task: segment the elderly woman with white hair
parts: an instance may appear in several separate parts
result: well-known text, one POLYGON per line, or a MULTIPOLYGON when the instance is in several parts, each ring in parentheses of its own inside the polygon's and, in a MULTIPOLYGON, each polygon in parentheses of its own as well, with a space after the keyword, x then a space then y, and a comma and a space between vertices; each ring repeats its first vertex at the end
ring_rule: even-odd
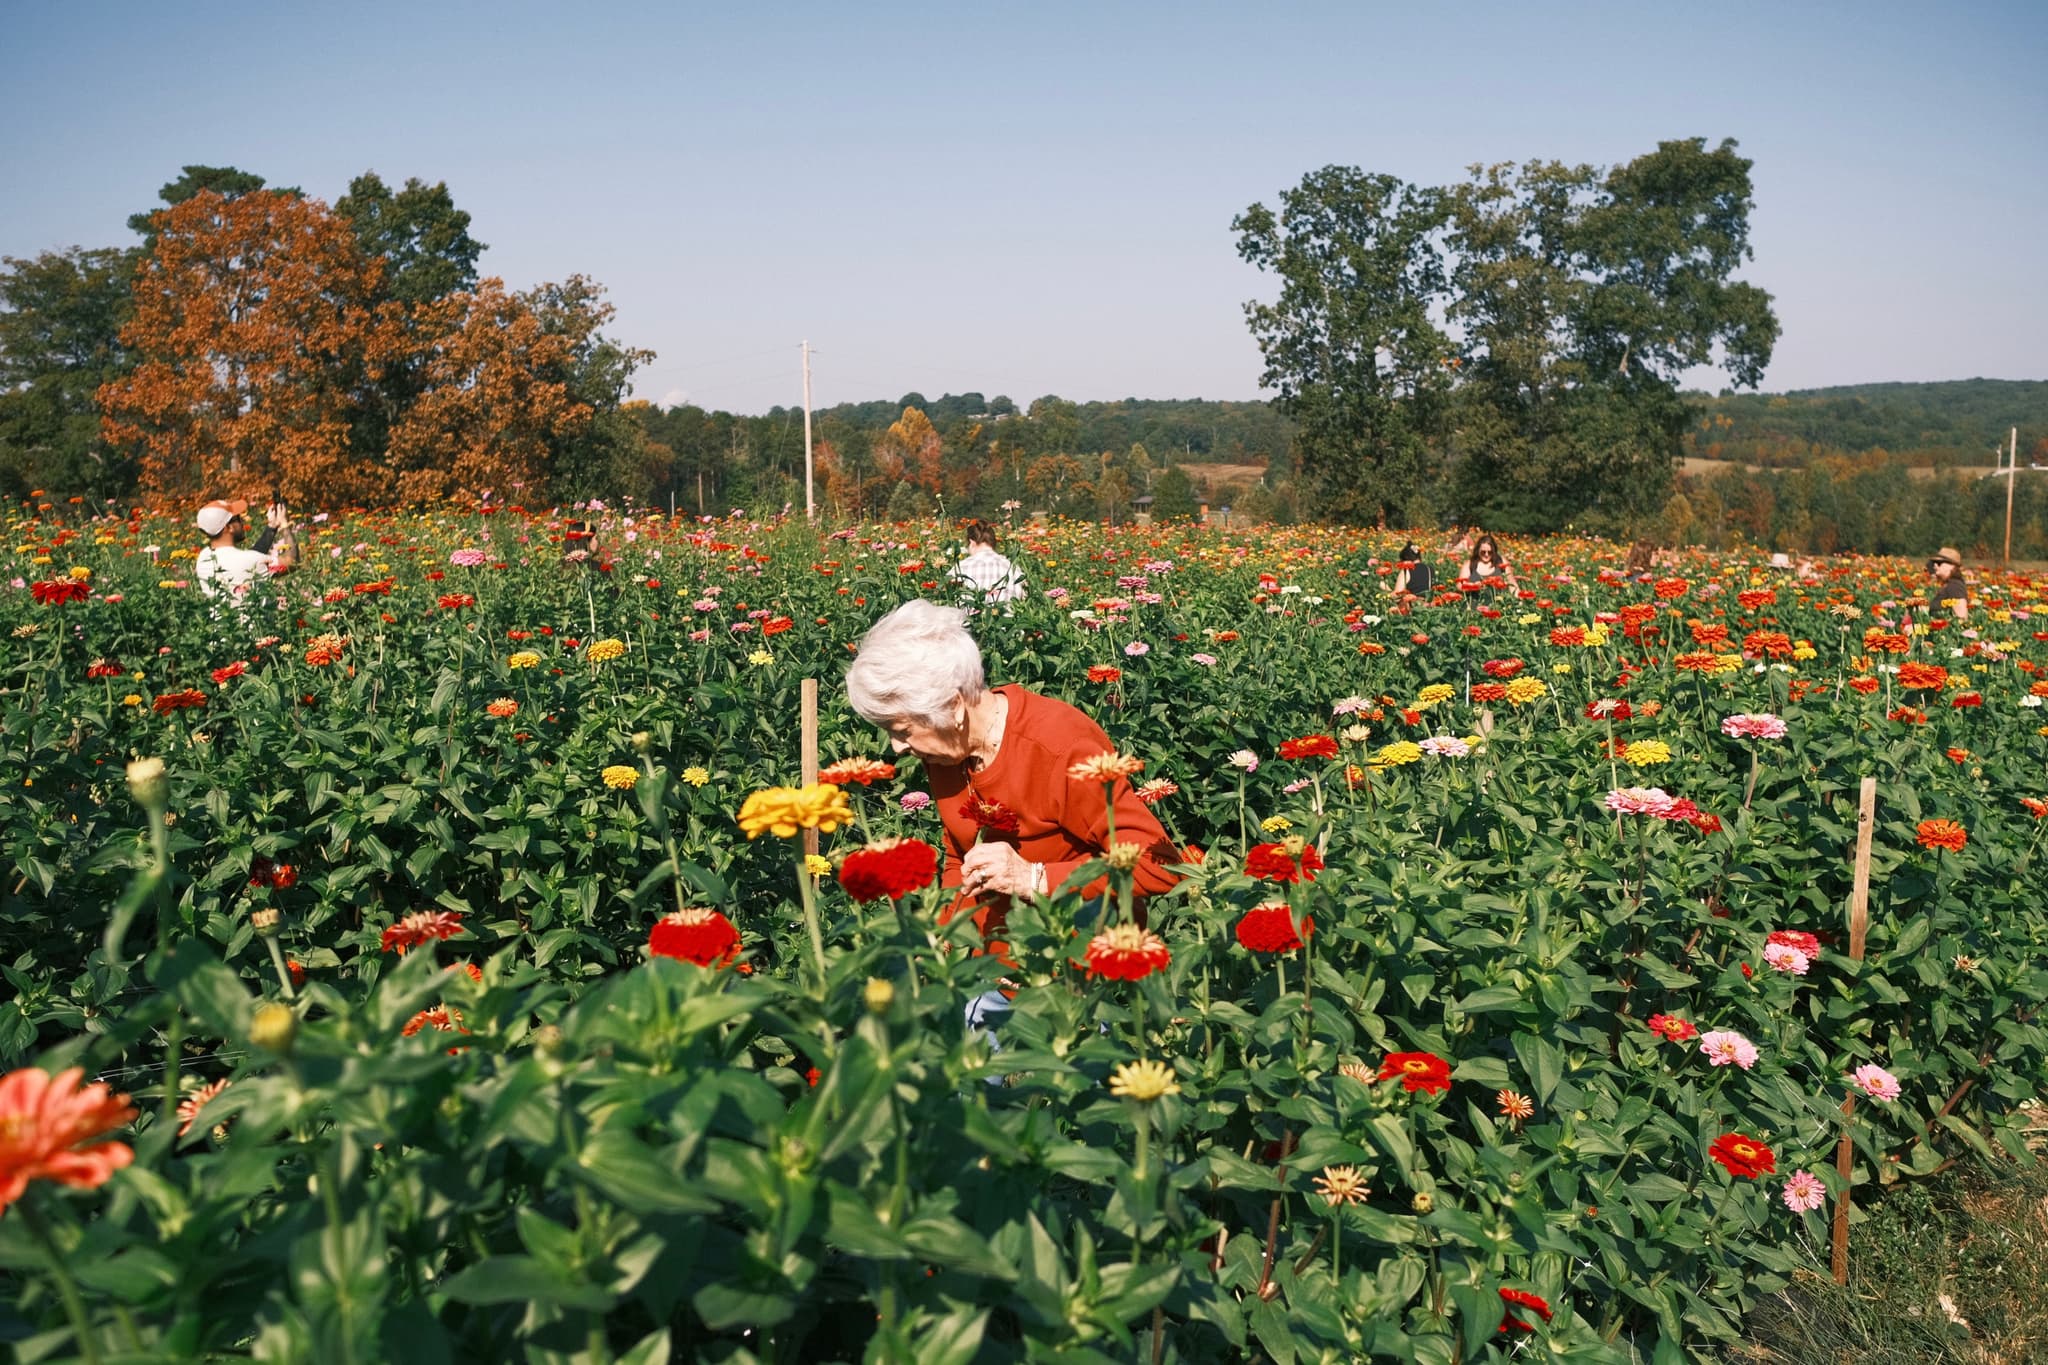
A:
MULTIPOLYGON (((891 610, 866 633, 846 674, 847 697, 856 713, 885 729, 896 754, 914 753, 923 764, 944 824, 949 866, 942 882, 981 904, 974 918, 986 937, 999 928, 1010 898, 1059 890, 1083 863, 1107 851, 1110 832, 1101 782, 1069 776, 1073 765, 1115 749, 1101 727, 1073 706, 1014 685, 987 687, 980 650, 966 628, 967 612, 918 598, 891 610)), ((1113 785, 1116 842, 1140 846, 1134 885, 1139 896, 1165 891, 1178 879, 1167 867, 1181 859, 1160 824, 1121 776, 1113 785)))

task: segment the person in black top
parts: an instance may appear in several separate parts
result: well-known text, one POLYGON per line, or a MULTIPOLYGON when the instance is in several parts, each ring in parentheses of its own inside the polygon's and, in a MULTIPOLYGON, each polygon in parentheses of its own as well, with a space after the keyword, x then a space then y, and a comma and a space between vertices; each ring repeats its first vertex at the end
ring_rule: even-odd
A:
POLYGON ((1398 555, 1397 571, 1392 590, 1397 596, 1404 593, 1427 598, 1433 590, 1433 573, 1429 564, 1421 557, 1418 547, 1411 541, 1403 546, 1398 555))
POLYGON ((1929 596, 1929 612, 1938 612, 1946 608, 1959 622, 1968 620, 1968 589, 1961 573, 1961 558, 1956 548, 1943 546, 1927 562, 1927 568, 1934 581, 1934 587, 1929 596))

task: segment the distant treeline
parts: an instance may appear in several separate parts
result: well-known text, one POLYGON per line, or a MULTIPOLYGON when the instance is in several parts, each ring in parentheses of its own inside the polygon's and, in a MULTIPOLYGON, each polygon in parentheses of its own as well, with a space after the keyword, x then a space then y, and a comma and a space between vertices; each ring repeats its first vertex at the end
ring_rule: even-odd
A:
POLYGON ((1881 452, 1912 466, 1982 466, 1994 463, 1993 448, 2004 451, 2011 428, 2018 426, 2021 458, 2048 462, 2048 381, 1969 380, 1948 382, 1867 384, 1769 394, 1686 395, 1699 411, 1685 441, 1688 455, 1779 468, 1798 468, 1829 455, 1881 452))

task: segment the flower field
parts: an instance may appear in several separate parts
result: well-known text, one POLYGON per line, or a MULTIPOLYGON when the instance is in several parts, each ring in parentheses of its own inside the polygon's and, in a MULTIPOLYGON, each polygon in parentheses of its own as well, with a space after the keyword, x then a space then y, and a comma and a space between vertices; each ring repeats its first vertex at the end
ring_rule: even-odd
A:
POLYGON ((1690 1359, 1827 1243, 1833 1204, 1971 1160, 2027 1159, 2018 1124, 2048 1061, 2048 876, 2048 585, 1983 574, 1968 624, 1914 614, 1914 566, 1844 559, 1801 581, 1746 558, 1695 554, 1643 581, 1620 575, 1621 547, 1568 539, 1508 545, 1521 591, 1392 598, 1392 535, 1324 529, 1016 527, 1027 597, 974 618, 991 676, 1078 704, 1124 755, 1074 779, 1135 785, 1185 853, 1180 884, 1133 915, 1129 860, 1101 859, 1106 890, 1017 904, 994 954, 941 886, 941 828, 919 769, 849 711, 839 686, 852 641, 907 596, 950 600, 951 529, 682 521, 594 509, 605 550, 585 556, 558 518, 513 508, 334 516, 305 528, 306 560, 238 611, 199 596, 183 517, 88 517, 61 501, 12 512, 0 606, 0 872, 0 1332, 22 1360, 774 1361, 1690 1359), (1854 958, 1847 920, 1862 779, 1876 779, 1865 957, 1854 958), (802 780, 800 687, 818 678, 821 783, 802 780), (970 1000, 1012 992, 993 1034, 964 1021, 970 1000))

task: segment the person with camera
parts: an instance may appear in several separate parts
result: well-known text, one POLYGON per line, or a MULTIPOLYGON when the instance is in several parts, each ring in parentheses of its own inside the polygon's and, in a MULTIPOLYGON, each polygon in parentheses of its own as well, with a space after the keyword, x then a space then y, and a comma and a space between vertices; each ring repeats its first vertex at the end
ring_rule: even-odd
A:
POLYGON ((283 502, 273 494, 265 510, 266 531, 252 546, 245 548, 242 543, 249 533, 246 501, 212 500, 200 508, 194 522, 209 540, 195 557, 195 572, 202 593, 213 602, 230 602, 241 608, 254 590, 258 576, 295 566, 299 559, 297 539, 283 502))

